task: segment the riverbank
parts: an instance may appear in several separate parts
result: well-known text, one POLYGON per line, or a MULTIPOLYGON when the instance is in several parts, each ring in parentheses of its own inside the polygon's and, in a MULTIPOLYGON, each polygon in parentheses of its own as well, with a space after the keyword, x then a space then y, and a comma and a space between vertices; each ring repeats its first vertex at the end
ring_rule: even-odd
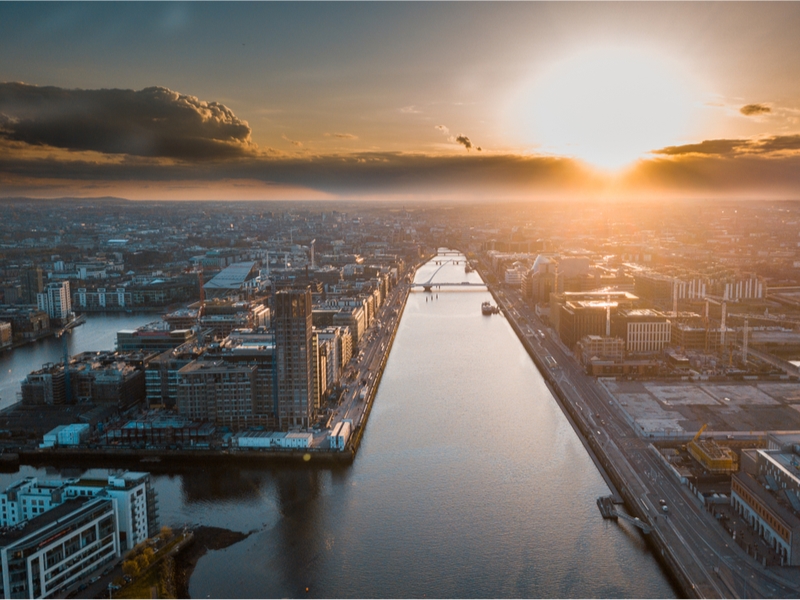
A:
MULTIPOLYGON (((190 598, 189 591, 189 582, 192 574, 199 560, 210 550, 221 550, 247 539, 253 532, 243 533, 216 527, 201 526, 193 529, 193 540, 178 552, 175 557, 175 580, 178 598, 190 598)), ((231 590, 229 597, 236 597, 235 590, 231 590)))

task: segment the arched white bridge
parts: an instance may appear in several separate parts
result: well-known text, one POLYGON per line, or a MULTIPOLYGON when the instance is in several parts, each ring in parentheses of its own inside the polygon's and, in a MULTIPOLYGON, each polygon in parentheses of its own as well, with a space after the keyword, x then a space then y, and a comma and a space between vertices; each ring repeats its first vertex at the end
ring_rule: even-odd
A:
POLYGON ((475 282, 465 281, 457 283, 451 282, 433 283, 433 279, 439 272, 443 268, 448 264, 460 264, 462 261, 455 259, 451 259, 449 260, 441 261, 440 265, 433 273, 426 282, 418 283, 416 282, 411 284, 412 287, 422 287, 427 292, 431 292, 434 287, 449 287, 486 286, 486 284, 482 282, 475 282))

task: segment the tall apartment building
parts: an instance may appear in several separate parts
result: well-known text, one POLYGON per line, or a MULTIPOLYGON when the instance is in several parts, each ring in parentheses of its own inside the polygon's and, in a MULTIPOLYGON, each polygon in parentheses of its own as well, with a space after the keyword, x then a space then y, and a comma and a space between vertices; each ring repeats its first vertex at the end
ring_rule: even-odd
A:
POLYGON ((38 303, 38 295, 44 291, 43 276, 42 269, 35 267, 23 271, 20 278, 21 288, 21 299, 23 304, 34 305, 38 303))
POLYGON ((277 392, 279 426, 283 429, 293 429, 310 427, 314 417, 314 392, 313 388, 314 356, 312 342, 312 300, 310 288, 282 290, 275 295, 275 328, 277 359, 276 363, 278 388, 277 392))
POLYGON ((72 309, 69 282, 67 281, 56 282, 48 283, 43 292, 37 295, 38 308, 43 311, 48 313, 50 319, 54 319, 63 323, 67 320, 72 309))

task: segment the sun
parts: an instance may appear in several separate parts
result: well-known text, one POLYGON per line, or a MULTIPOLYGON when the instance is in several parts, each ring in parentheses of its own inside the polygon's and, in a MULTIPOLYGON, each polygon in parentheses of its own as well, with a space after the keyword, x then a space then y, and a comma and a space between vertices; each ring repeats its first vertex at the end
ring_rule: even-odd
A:
POLYGON ((690 80, 667 62, 645 52, 628 49, 603 49, 577 54, 554 65, 535 80, 524 103, 523 132, 527 142, 535 144, 540 151, 574 157, 606 170, 617 170, 637 160, 650 151, 675 143, 687 132, 694 103, 690 80))

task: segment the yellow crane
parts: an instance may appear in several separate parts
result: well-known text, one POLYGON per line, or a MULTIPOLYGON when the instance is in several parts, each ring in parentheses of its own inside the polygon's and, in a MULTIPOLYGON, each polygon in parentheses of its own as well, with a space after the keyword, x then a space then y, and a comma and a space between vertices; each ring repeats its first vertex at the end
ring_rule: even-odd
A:
POLYGON ((703 432, 707 429, 708 425, 706 422, 700 429, 691 441, 696 442, 700 437, 703 432))

